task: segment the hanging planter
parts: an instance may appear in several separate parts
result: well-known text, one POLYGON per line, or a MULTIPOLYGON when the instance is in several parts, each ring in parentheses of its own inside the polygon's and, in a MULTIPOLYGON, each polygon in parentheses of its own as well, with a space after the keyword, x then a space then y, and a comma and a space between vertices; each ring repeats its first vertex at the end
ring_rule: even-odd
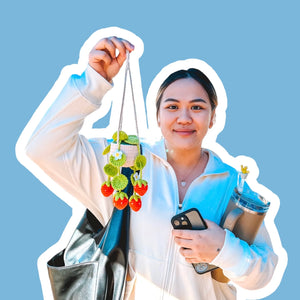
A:
POLYGON ((109 155, 108 163, 104 166, 104 171, 108 177, 106 181, 102 184, 101 189, 102 194, 106 197, 113 195, 113 203, 116 208, 123 209, 129 204, 130 208, 134 211, 140 210, 142 206, 141 196, 145 194, 148 188, 148 182, 142 179, 142 171, 146 164, 146 157, 141 154, 140 141, 139 142, 137 119, 135 106, 129 62, 129 53, 127 53, 127 63, 125 73, 124 89, 118 129, 112 136, 113 141, 103 150, 103 155, 109 155), (123 131, 121 130, 122 124, 125 93, 127 74, 129 74, 131 87, 135 119, 137 135, 128 135, 123 131), (122 167, 132 168, 133 172, 130 178, 133 188, 133 194, 128 200, 128 196, 124 191, 129 183, 127 177, 120 172, 122 167))
POLYGON ((140 153, 140 146, 138 137, 134 135, 128 135, 123 131, 119 131, 119 142, 118 139, 118 132, 114 133, 112 143, 105 148, 102 155, 109 155, 109 163, 104 166, 104 171, 109 178, 103 183, 101 189, 102 193, 106 198, 113 194, 113 205, 119 209, 124 209, 129 204, 133 211, 138 211, 142 205, 141 198, 146 192, 148 188, 148 184, 147 181, 142 179, 142 171, 146 164, 146 157, 140 153), (124 191, 128 184, 128 178, 120 172, 122 167, 129 167, 134 171, 130 178, 134 189, 133 195, 128 200, 128 196, 124 191))

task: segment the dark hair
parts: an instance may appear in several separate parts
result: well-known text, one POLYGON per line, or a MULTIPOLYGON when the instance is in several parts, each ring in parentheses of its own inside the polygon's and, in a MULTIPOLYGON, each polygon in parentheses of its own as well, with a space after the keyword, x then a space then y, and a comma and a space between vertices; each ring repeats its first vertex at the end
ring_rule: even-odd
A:
POLYGON ((208 94, 212 110, 214 110, 218 104, 217 95, 213 85, 206 75, 199 70, 194 68, 191 68, 187 70, 180 70, 173 73, 169 75, 161 85, 157 94, 156 101, 156 115, 158 115, 158 113, 160 106, 162 97, 164 92, 169 85, 177 80, 187 78, 191 78, 195 80, 204 88, 207 93, 208 94))

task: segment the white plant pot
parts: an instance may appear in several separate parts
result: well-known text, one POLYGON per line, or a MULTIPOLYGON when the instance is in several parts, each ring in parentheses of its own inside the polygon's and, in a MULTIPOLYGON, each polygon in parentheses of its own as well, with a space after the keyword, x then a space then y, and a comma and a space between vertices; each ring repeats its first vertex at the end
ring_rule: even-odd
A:
MULTIPOLYGON (((123 167, 132 167, 134 164, 135 159, 137 156, 139 154, 137 145, 120 144, 120 151, 122 151, 126 156, 126 161, 123 167)), ((111 143, 110 154, 111 155, 113 155, 118 149, 118 144, 114 143, 111 143)))

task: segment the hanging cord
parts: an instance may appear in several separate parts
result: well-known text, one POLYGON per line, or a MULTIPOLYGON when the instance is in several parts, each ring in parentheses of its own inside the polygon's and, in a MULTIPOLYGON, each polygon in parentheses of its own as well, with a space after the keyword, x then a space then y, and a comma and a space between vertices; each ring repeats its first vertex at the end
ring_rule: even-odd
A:
MULTIPOLYGON (((119 138, 120 132, 122 128, 123 120, 123 113, 124 107, 125 97, 127 82, 127 77, 129 74, 129 79, 131 90, 133 105, 136 128, 136 130, 138 141, 139 139, 139 135, 137 117, 136 106, 134 97, 134 93, 132 79, 130 67, 129 57, 130 57, 129 51, 126 51, 126 64, 125 75, 123 93, 121 107, 119 122, 118 130, 117 135, 117 143, 119 148, 118 149, 120 150, 119 138)), ((138 147, 139 149, 139 144, 138 147)))

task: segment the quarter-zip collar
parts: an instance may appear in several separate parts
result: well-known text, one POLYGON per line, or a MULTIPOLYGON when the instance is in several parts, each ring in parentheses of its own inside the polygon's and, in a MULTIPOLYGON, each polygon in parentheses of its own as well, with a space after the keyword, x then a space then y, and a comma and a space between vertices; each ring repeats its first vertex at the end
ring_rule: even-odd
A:
MULTIPOLYGON (((207 176, 213 176, 221 174, 228 173, 228 166, 222 162, 218 155, 212 151, 208 149, 202 149, 208 152, 209 156, 208 162, 204 171, 200 176, 200 177, 207 176)), ((165 141, 162 137, 162 139, 152 144, 145 143, 145 146, 143 143, 143 148, 148 150, 150 153, 158 158, 166 165, 170 166, 168 162, 167 161, 167 157, 165 147, 165 141)))

